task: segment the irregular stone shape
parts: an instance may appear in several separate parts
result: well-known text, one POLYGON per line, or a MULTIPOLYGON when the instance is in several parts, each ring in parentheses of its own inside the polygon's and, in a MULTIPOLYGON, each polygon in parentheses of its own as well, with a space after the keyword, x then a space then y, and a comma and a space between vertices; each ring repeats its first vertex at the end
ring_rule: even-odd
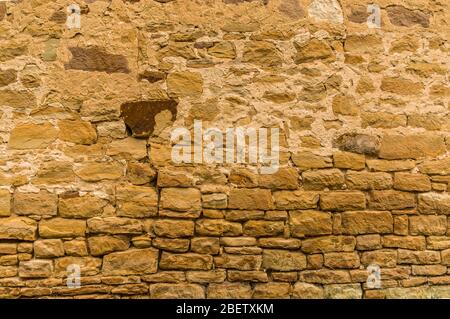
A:
POLYGON ((60 197, 58 207, 58 212, 61 217, 70 218, 90 218, 94 217, 99 216, 103 213, 103 208, 107 205, 106 201, 97 197, 90 195, 63 198, 65 197, 60 197))
POLYGON ((207 297, 211 299, 248 299, 252 297, 252 289, 249 284, 239 283, 230 283, 227 282, 218 284, 214 283, 208 285, 207 292, 207 297))
POLYGON ((103 217, 105 218, 98 217, 94 217, 87 221, 89 232, 94 233, 120 234, 138 234, 142 232, 143 228, 142 224, 139 220, 127 218, 113 217, 103 217))
POLYGON ((427 250, 423 251, 415 251, 399 249, 398 252, 398 264, 415 264, 413 265, 421 264, 439 264, 441 260, 440 252, 436 251, 431 251, 427 250))
POLYGON ((86 48, 78 47, 69 47, 72 57, 70 61, 64 65, 66 70, 70 69, 88 71, 93 71, 111 73, 129 73, 128 62, 124 56, 107 53, 105 49, 95 46, 86 48))
POLYGON ((202 195, 202 204, 203 208, 219 209, 223 209, 227 208, 228 202, 228 198, 226 194, 217 193, 215 194, 208 194, 202 195))
POLYGON ((8 84, 14 83, 17 79, 17 71, 16 71, 12 69, 8 69, 4 70, 0 70, 0 87, 10 85, 8 84))
POLYGON ((427 216, 411 216, 409 219, 409 227, 411 235, 445 235, 447 231, 447 220, 446 216, 436 216, 431 215, 427 216))
POLYGON ((281 222, 275 221, 269 221, 249 220, 244 225, 244 234, 247 236, 260 237, 269 236, 273 236, 282 235, 284 232, 284 222, 280 221, 281 222))
POLYGON ((220 242, 219 238, 203 237, 196 237, 191 239, 191 251, 198 253, 207 254, 218 254, 220 250, 220 242))
POLYGON ((201 194, 199 190, 194 188, 165 188, 161 190, 160 204, 160 208, 167 209, 175 211, 184 212, 195 212, 200 211, 201 207, 201 194))
POLYGON ((177 111, 178 101, 171 99, 167 100, 153 100, 145 101, 127 102, 121 105, 121 116, 127 126, 131 131, 134 137, 143 138, 151 136, 154 131, 158 114, 166 110, 170 112, 171 116, 171 121, 175 120, 177 116, 177 111))
POLYGON ((0 91, 0 105, 4 106, 8 106, 17 109, 21 109, 32 108, 36 106, 36 99, 35 95, 30 92, 26 91, 18 91, 6 89, 0 91))
POLYGON ((212 269, 213 264, 213 260, 212 256, 193 253, 178 254, 174 254, 166 252, 163 252, 160 259, 159 264, 160 269, 192 270, 207 270, 212 269))
POLYGON ((205 293, 204 289, 201 285, 195 284, 184 284, 160 283, 150 285, 150 298, 161 299, 201 299, 205 298, 205 293))
POLYGON ((0 239, 4 239, 11 240, 15 239, 17 240, 32 241, 36 239, 37 224, 34 220, 24 217, 10 217, 6 218, 0 218, 0 239))
POLYGON ((356 241, 354 237, 350 236, 324 236, 316 238, 306 239, 302 242, 301 250, 306 253, 311 254, 321 253, 328 252, 346 252, 353 251, 356 245, 356 241))
POLYGON ((418 209, 421 214, 443 214, 450 215, 450 195, 446 194, 432 193, 428 193, 424 194, 419 194, 418 199, 419 203, 418 204, 418 209))
POLYGON ((400 26, 410 27, 416 24, 418 24, 423 27, 428 28, 430 23, 429 20, 429 15, 419 10, 413 10, 400 5, 387 6, 386 10, 390 21, 393 25, 400 26))
POLYGON ((158 210, 158 195, 155 189, 151 187, 135 186, 128 185, 126 186, 118 186, 116 189, 116 202, 118 210, 117 212, 117 216, 139 218, 155 216, 158 210))
POLYGON ((56 184, 73 182, 76 177, 73 171, 73 163, 64 161, 51 161, 49 162, 45 162, 41 164, 38 171, 35 176, 32 180, 33 184, 39 185, 50 184, 56 184))
POLYGON ((233 43, 231 42, 226 41, 222 41, 214 44, 212 47, 208 48, 207 53, 217 58, 232 59, 236 57, 236 49, 233 43))
POLYGON ((329 267, 327 268, 335 269, 339 268, 344 269, 359 268, 360 264, 359 256, 357 252, 331 252, 324 254, 324 266, 329 267))
POLYGON ((358 282, 357 284, 340 284, 326 285, 324 288, 324 292, 325 298, 332 299, 361 299, 363 295, 363 289, 362 291, 361 286, 358 282))
POLYGON ((394 188, 399 190, 408 191, 412 191, 425 192, 431 190, 431 183, 430 179, 427 175, 421 174, 417 174, 405 173, 399 172, 401 173, 395 173, 394 182, 394 188))
POLYGON ((348 172, 346 178, 346 182, 349 189, 368 190, 373 190, 388 189, 392 187, 393 183, 391 175, 387 173, 379 172, 348 172))
POLYGON ((450 157, 448 157, 438 160, 429 160, 425 161, 420 165, 418 167, 420 172, 427 174, 449 175, 450 175, 450 157))
POLYGON ((50 193, 46 191, 41 191, 38 193, 29 193, 15 192, 14 197, 14 211, 19 215, 57 215, 57 202, 58 198, 57 195, 50 193))
POLYGON ((363 128, 369 127, 380 128, 394 128, 402 126, 406 126, 407 118, 405 115, 401 115, 382 112, 364 112, 361 114, 362 124, 361 124, 363 128))
POLYGON ((322 169, 324 170, 308 171, 302 173, 304 189, 309 190, 321 190, 325 188, 334 189, 341 189, 345 182, 344 174, 340 170, 336 169, 322 169))
POLYGON ((156 273, 158 266, 158 250, 151 248, 146 249, 135 249, 122 252, 117 252, 104 256, 103 260, 102 273, 109 275, 138 275, 156 273))
MULTIPOLYGON (((156 175, 156 171, 147 163, 135 163, 129 162, 127 168, 127 177, 129 181, 133 184, 138 185, 142 185, 147 184, 155 179, 156 175)), ((160 171, 158 175, 159 179, 159 175, 161 171, 160 171)))
POLYGON ((137 160, 141 160, 147 157, 147 140, 138 139, 131 137, 123 139, 112 141, 108 146, 107 155, 114 156, 119 156, 126 159, 132 158, 137 160))
POLYGON ((275 205, 277 209, 290 209, 288 210, 297 209, 311 209, 316 208, 319 200, 319 193, 314 192, 296 191, 280 191, 278 192, 274 192, 275 205))
POLYGON ((25 55, 28 53, 28 47, 24 44, 17 42, 9 40, 6 44, 7 45, 2 45, 0 48, 0 62, 3 62, 8 61, 20 56, 25 55))
POLYGON ((391 210, 412 208, 416 206, 415 194, 411 193, 404 192, 392 190, 384 190, 380 191, 371 191, 369 201, 369 206, 371 209, 382 210, 391 210))
POLYGON ((232 282, 268 282, 268 276, 266 272, 262 271, 245 271, 233 270, 229 270, 227 271, 228 275, 228 280, 232 282))
POLYGON ((166 78, 166 73, 158 71, 146 70, 143 73, 139 74, 139 80, 143 80, 144 79, 151 83, 153 83, 167 79, 166 78))
POLYGON ((39 226, 39 235, 44 238, 54 238, 77 237, 84 237, 86 230, 86 221, 82 220, 67 219, 61 218, 55 218, 53 219, 40 221, 39 226))
MULTIPOLYGON (((45 42, 45 45, 44 50, 41 55, 42 60, 48 62, 57 60, 57 50, 61 39, 51 38, 45 42)), ((63 20, 66 21, 66 19, 63 20)))
POLYGON ((34 251, 35 257, 40 258, 46 258, 59 257, 64 256, 64 249, 63 242, 59 239, 50 239, 46 240, 39 240, 34 242, 34 251))
POLYGON ((231 222, 223 220, 215 219, 201 219, 196 221, 196 225, 195 228, 196 234, 206 236, 238 236, 242 234, 242 225, 239 223, 231 222))
POLYGON ((343 234, 350 234, 355 235, 359 234, 382 233, 393 233, 393 219, 391 213, 383 211, 356 211, 354 212, 346 212, 342 213, 342 218, 341 225, 343 234))
POLYGON ((170 96, 180 97, 191 96, 200 96, 203 91, 203 79, 200 73, 184 71, 182 72, 176 72, 170 73, 167 77, 167 83, 168 91, 170 96))
POLYGON ((343 14, 341 6, 337 0, 313 0, 308 8, 308 15, 319 20, 323 20, 335 23, 343 23, 343 14))
POLYGON ((292 19, 299 19, 305 17, 305 12, 303 8, 299 5, 299 1, 297 0, 283 0, 278 7, 279 11, 287 16, 292 19))
POLYGON ((436 157, 446 152, 446 149, 443 137, 433 134, 416 134, 412 135, 385 135, 382 140, 379 157, 387 159, 415 159, 427 157, 436 157))
POLYGON ((62 120, 58 121, 59 133, 58 138, 64 141, 79 144, 89 145, 95 143, 97 139, 97 134, 95 129, 90 123, 85 121, 71 120, 62 120))
POLYGON ((332 109, 335 115, 355 116, 359 114, 360 112, 360 107, 356 104, 355 97, 342 94, 339 94, 333 98, 332 105, 332 109))
POLYGON ((161 219, 157 220, 153 223, 153 230, 157 236, 172 238, 189 237, 194 235, 194 222, 190 221, 180 220, 161 219))
POLYGON ((319 286, 307 283, 301 282, 296 282, 293 288, 292 297, 298 299, 323 299, 324 297, 324 293, 323 289, 319 286))
POLYGON ((332 218, 330 213, 323 212, 317 211, 308 210, 306 211, 291 211, 289 214, 290 217, 289 222, 291 236, 296 237, 300 237, 322 235, 332 234, 332 218))
POLYGON ((239 4, 247 2, 253 2, 257 1, 261 2, 266 5, 267 3, 268 5, 269 0, 224 0, 222 1, 226 4, 239 4))
POLYGON ((331 159, 327 157, 316 155, 310 152, 300 152, 292 154, 292 160, 297 167, 302 171, 311 169, 328 168, 333 166, 331 159))
POLYGON ((189 246, 190 242, 188 239, 176 239, 160 238, 156 238, 151 241, 153 246, 162 250, 181 253, 186 252, 189 250, 189 246))
POLYGON ((264 174, 258 175, 258 183, 260 187, 268 188, 272 189, 298 189, 298 184, 299 174, 295 168, 279 168, 277 172, 273 174, 264 174))
POLYGON ((82 240, 75 240, 65 241, 63 244, 65 252, 66 255, 71 256, 83 257, 88 255, 88 249, 85 241, 84 239, 82 240))
POLYGON ((334 142, 333 145, 343 151, 345 151, 362 154, 373 156, 377 156, 379 151, 380 145, 379 139, 373 136, 362 134, 347 133, 349 134, 344 134, 338 137, 334 142))
POLYGON ((285 298, 283 299, 289 298, 290 292, 290 283, 268 282, 270 283, 256 283, 253 294, 253 298, 258 299, 280 299, 285 298))
POLYGON ((425 250, 426 246, 426 241, 424 237, 420 236, 404 236, 386 235, 388 236, 383 236, 383 246, 389 248, 400 248, 414 250, 425 250))
POLYGON ((346 52, 350 52, 354 54, 371 54, 371 55, 383 52, 384 51, 382 37, 378 35, 374 34, 351 34, 346 37, 344 45, 344 49, 346 52))
POLYGON ((19 265, 19 277, 24 278, 46 278, 51 276, 53 272, 53 266, 52 261, 48 260, 31 260, 29 261, 21 261, 19 265))
POLYGON ((123 237, 115 236, 117 237, 111 236, 98 236, 94 237, 88 237, 88 244, 91 255, 95 256, 99 256, 108 254, 116 251, 120 251, 127 250, 130 246, 128 238, 123 237))
POLYGON ((115 180, 121 178, 123 175, 123 168, 121 164, 115 161, 113 162, 87 162, 75 169, 75 174, 83 180, 89 182, 97 182, 103 180, 115 180))
POLYGON ((261 262, 262 260, 260 255, 244 255, 224 254, 219 255, 221 256, 214 257, 214 263, 216 267, 221 268, 229 269, 246 270, 259 270, 261 266, 261 262))
POLYGON ((267 210, 273 208, 273 203, 272 196, 270 190, 262 189, 249 189, 241 188, 239 189, 232 189, 229 196, 229 208, 234 209, 248 209, 267 210))
POLYGON ((102 259, 93 257, 63 257, 55 259, 54 263, 56 276, 65 278, 68 273, 68 267, 75 264, 80 266, 81 274, 83 276, 89 276, 98 274, 100 270, 102 263, 102 259))
POLYGON ((18 124, 11 132, 8 146, 12 149, 42 149, 46 148, 56 139, 57 135, 57 131, 54 126, 50 123, 34 124, 32 123, 18 124))
POLYGON ((322 210, 344 211, 349 210, 354 210, 365 209, 366 205, 366 199, 364 193, 352 191, 353 192, 347 191, 349 192, 327 192, 323 193, 320 197, 320 206, 322 210))
POLYGON ((271 67, 280 66, 282 63, 282 59, 279 51, 275 45, 269 42, 263 41, 253 41, 246 44, 243 54, 242 61, 246 63, 250 63, 258 65, 262 67, 271 67))
POLYGON ((6 15, 6 4, 4 3, 0 3, 0 21, 2 21, 6 15))
POLYGON ((263 258, 262 267, 265 269, 270 269, 280 271, 296 271, 301 270, 306 268, 306 257, 303 253, 284 250, 271 250, 267 249, 263 251, 263 258))
POLYGON ((333 60, 334 56, 333 52, 330 46, 326 42, 316 39, 312 39, 306 44, 301 46, 296 43, 294 43, 296 47, 297 53, 293 58, 295 63, 299 64, 302 63, 312 62, 316 60, 333 60))
POLYGON ((422 94, 424 88, 422 82, 415 82, 411 80, 399 77, 383 77, 380 88, 384 91, 404 96, 418 95, 422 94))
POLYGON ((8 189, 0 189, 0 217, 6 217, 11 215, 11 195, 8 189))

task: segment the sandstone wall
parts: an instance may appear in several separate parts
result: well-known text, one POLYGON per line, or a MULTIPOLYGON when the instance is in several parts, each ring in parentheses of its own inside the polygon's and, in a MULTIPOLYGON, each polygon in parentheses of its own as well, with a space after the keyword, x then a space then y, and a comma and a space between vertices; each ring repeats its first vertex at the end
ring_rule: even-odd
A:
POLYGON ((436 0, 378 0, 382 16, 381 29, 367 27, 367 0, 73 0, 81 7, 81 29, 66 27, 68 0, 23 0, 0 4, 0 297, 148 298, 225 298, 334 298, 450 297, 450 167, 449 2, 436 0), (281 131, 281 167, 276 174, 261 175, 250 165, 175 165, 171 159, 170 133, 176 127, 191 128, 195 119, 220 128, 242 126, 278 127, 281 131), (367 267, 373 263, 381 267, 381 289, 367 287, 367 267), (81 288, 69 288, 66 284, 68 265, 81 266, 81 288))

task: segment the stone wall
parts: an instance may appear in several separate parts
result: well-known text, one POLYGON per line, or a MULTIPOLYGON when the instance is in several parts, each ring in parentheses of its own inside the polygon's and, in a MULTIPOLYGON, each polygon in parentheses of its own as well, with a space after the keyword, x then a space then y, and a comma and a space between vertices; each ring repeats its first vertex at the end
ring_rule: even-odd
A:
POLYGON ((81 28, 67 28, 67 0, 21 0, 0 3, 0 297, 141 298, 343 298, 450 297, 450 96, 449 71, 450 2, 434 0, 376 0, 381 9, 381 28, 369 28, 367 6, 372 0, 75 0, 81 10, 81 28), (210 127, 276 127, 280 129, 280 169, 274 174, 259 174, 253 164, 175 164, 171 157, 171 131, 177 127, 192 128, 195 119, 210 127), (381 289, 368 286, 368 265, 377 265, 381 271, 381 289), (67 287, 70 265, 81 267, 81 287, 67 287))

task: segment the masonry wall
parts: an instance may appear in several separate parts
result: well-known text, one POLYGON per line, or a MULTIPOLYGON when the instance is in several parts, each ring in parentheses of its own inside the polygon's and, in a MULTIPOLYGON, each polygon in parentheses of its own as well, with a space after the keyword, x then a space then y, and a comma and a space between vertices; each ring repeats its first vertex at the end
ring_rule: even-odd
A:
POLYGON ((69 297, 88 298, 347 298, 450 297, 450 101, 449 68, 450 5, 448 1, 376 0, 381 9, 381 28, 368 28, 367 6, 372 0, 150 0, 74 1, 81 7, 81 29, 66 27, 68 1, 24 0, 0 4, 0 296, 11 298, 69 297), (255 166, 243 164, 175 164, 171 158, 171 133, 176 126, 191 129, 195 120, 201 120, 204 127, 275 127, 280 129, 280 168, 276 174, 259 174, 255 166), (369 264, 381 267, 381 289, 367 286, 369 264), (80 265, 81 288, 66 287, 70 265, 80 265))

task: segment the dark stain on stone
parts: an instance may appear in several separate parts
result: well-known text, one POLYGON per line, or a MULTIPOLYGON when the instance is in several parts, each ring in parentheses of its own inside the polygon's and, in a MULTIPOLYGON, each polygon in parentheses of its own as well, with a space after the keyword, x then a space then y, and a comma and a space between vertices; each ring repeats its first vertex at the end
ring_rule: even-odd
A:
POLYGON ((351 13, 348 17, 349 21, 356 23, 366 23, 369 16, 371 14, 367 12, 367 8, 363 6, 358 6, 351 8, 351 13))
POLYGON ((398 5, 394 5, 386 8, 388 15, 389 19, 391 23, 397 26, 402 26, 409 27, 418 24, 425 28, 429 28, 429 15, 419 10, 414 10, 398 5))
POLYGON ((4 70, 0 70, 0 87, 10 85, 8 84, 14 83, 17 79, 17 71, 16 71, 12 69, 8 69, 4 70))
POLYGON ((56 23, 61 24, 65 23, 67 19, 67 15, 66 12, 61 9, 62 10, 56 11, 52 14, 52 15, 49 20, 56 23))
POLYGON ((2 21, 6 15, 6 4, 4 3, 0 3, 0 21, 2 21))
POLYGON ((166 79, 166 75, 164 72, 156 71, 144 71, 143 73, 139 74, 139 80, 147 80, 148 82, 153 83, 164 80, 166 79))
POLYGON ((172 115, 172 120, 176 119, 178 102, 172 99, 170 100, 159 100, 143 101, 127 102, 121 105, 121 115, 128 129, 131 130, 133 136, 139 138, 149 137, 153 133, 156 122, 155 119, 156 115, 165 110, 169 110, 172 115))
POLYGON ((128 62, 124 56, 107 53, 104 49, 95 46, 87 48, 75 47, 70 47, 69 49, 73 56, 69 63, 65 64, 65 69, 71 69, 89 71, 94 71, 110 73, 129 73, 128 62))
POLYGON ((377 156, 379 152, 380 147, 380 143, 379 138, 374 136, 363 134, 352 133, 348 133, 340 136, 333 142, 334 147, 336 147, 343 151, 351 152, 373 156, 377 156))

